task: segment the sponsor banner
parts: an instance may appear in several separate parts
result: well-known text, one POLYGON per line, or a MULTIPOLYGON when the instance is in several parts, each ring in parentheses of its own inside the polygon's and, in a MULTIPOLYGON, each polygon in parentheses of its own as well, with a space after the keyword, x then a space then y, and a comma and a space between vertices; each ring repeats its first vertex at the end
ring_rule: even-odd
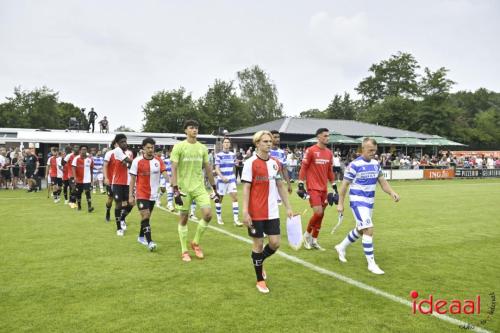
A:
POLYGON ((424 170, 392 170, 391 180, 392 178, 392 180, 417 179, 423 179, 424 177, 424 170))
POLYGON ((391 178, 391 171, 393 170, 386 169, 382 169, 382 174, 383 172, 384 177, 386 180, 390 180, 391 178))
POLYGON ((455 170, 453 169, 425 169, 424 172, 423 177, 425 179, 449 179, 454 178, 455 174, 455 170))
POLYGON ((500 169, 456 169, 455 174, 456 177, 465 178, 485 178, 500 177, 500 169))

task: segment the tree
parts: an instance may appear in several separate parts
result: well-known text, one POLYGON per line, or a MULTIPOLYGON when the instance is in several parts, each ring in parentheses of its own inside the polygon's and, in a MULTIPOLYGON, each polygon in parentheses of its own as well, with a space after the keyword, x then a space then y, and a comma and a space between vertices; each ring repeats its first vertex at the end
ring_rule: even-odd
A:
POLYGON ((136 131, 129 127, 128 127, 125 125, 120 125, 119 127, 114 130, 114 132, 134 132, 136 131))
POLYGON ((398 54, 392 55, 390 59, 384 60, 377 64, 373 64, 369 69, 372 75, 362 80, 355 89, 363 98, 366 103, 371 106, 375 103, 383 100, 387 97, 399 97, 412 98, 419 95, 416 70, 420 67, 415 59, 411 54, 407 53, 398 52, 398 54))
POLYGON ((178 88, 180 89, 168 91, 166 90, 158 92, 152 96, 143 108, 144 120, 143 130, 147 132, 169 132, 176 133, 182 131, 183 122, 188 119, 199 119, 200 115, 192 98, 191 93, 187 93, 183 87, 178 88))
POLYGON ((6 98, 8 102, 1 104, 0 122, 6 126, 29 128, 50 128, 54 129, 67 127, 67 125, 62 126, 58 106, 58 93, 46 87, 38 88, 31 91, 23 90, 19 87, 14 88, 14 96, 6 98))
POLYGON ((380 125, 410 130, 414 128, 415 118, 415 110, 417 102, 405 98, 400 96, 388 96, 383 101, 372 106, 364 112, 360 120, 380 125))
POLYGON ((337 94, 334 97, 332 101, 325 110, 326 117, 330 119, 339 119, 352 120, 357 119, 357 106, 355 101, 351 100, 350 95, 345 91, 343 97, 337 94))
POLYGON ((257 66, 256 66, 237 72, 237 76, 239 83, 239 87, 241 94, 241 98, 246 105, 247 109, 252 115, 254 117, 253 121, 249 125, 274 120, 283 117, 283 105, 278 102, 278 94, 277 89, 267 73, 257 66))
POLYGON ((229 131, 233 131, 247 124, 252 121, 252 117, 249 113, 242 100, 237 96, 233 81, 227 82, 220 80, 215 80, 214 84, 210 86, 207 92, 198 102, 198 109, 206 132, 217 132, 219 128, 223 128, 229 131))
POLYGON ((300 118, 326 118, 326 116, 327 116, 325 112, 315 108, 316 109, 311 109, 304 111, 303 111, 299 114, 300 118))

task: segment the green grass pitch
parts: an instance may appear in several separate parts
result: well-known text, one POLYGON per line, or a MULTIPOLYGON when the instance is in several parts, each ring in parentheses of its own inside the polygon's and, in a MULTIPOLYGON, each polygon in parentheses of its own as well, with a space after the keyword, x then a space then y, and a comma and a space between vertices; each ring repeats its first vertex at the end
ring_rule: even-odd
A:
MULTIPOLYGON (((409 307, 317 272, 275 255, 265 263, 271 294, 264 295, 257 292, 250 256, 251 245, 213 230, 207 230, 201 243, 207 258, 186 263, 180 261, 180 249, 177 231, 177 216, 155 208, 151 221, 153 238, 159 246, 157 252, 151 253, 136 241, 139 224, 139 214, 135 208, 128 219, 128 231, 123 239, 116 236, 114 223, 104 223, 104 195, 94 195, 95 213, 87 214, 85 202, 81 213, 46 198, 46 193, 0 190, 0 332, 255 332, 465 332, 458 325, 420 314, 414 315, 409 307)), ((327 252, 293 250, 287 245, 282 208, 282 251, 320 267, 343 275, 409 301, 409 292, 416 289, 423 298, 432 293, 435 299, 474 299, 479 293, 483 301, 480 315, 449 315, 454 318, 476 324, 489 331, 500 331, 500 308, 481 326, 479 321, 487 319, 491 291, 500 297, 500 180, 454 180, 450 181, 403 181, 390 183, 403 199, 397 204, 378 188, 374 213, 375 236, 374 241, 376 261, 387 274, 378 277, 368 272, 360 241, 348 249, 348 263, 340 264, 333 248, 354 225, 350 210, 346 210, 345 221, 333 236, 329 232, 338 219, 334 208, 328 208, 319 240, 327 252)), ((224 226, 217 226, 214 218, 211 225, 247 238, 245 229, 232 226, 230 198, 226 197, 223 206, 224 226)), ((293 193, 291 200, 294 211, 301 212, 309 206, 293 193)), ((196 224, 189 222, 190 240, 194 235, 196 224)), ((304 227, 312 213, 309 208, 302 220, 304 227)))

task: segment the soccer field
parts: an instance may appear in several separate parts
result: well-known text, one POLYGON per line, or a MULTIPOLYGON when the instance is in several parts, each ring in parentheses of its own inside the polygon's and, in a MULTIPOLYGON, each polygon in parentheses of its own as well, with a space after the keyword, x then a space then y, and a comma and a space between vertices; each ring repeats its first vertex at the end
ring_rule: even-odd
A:
MULTIPOLYGON (((377 263, 387 274, 378 276, 368 272, 360 241, 351 246, 347 253, 348 263, 341 264, 333 248, 355 225, 350 211, 346 210, 344 222, 333 236, 330 231, 337 221, 336 209, 328 207, 319 240, 328 251, 294 250, 288 246, 283 208, 281 228, 283 234, 281 252, 288 255, 275 255, 265 262, 271 294, 260 294, 255 287, 255 276, 250 257, 251 249, 245 229, 232 226, 230 198, 225 198, 223 209, 226 225, 218 226, 214 218, 201 243, 206 259, 185 263, 180 260, 180 249, 177 231, 177 216, 156 208, 151 219, 153 238, 158 245, 158 251, 151 253, 136 241, 140 223, 138 211, 134 209, 128 219, 128 231, 123 239, 116 236, 114 223, 104 223, 104 195, 93 195, 95 213, 87 214, 85 202, 81 213, 46 198, 46 192, 0 191, 1 222, 0 227, 1 252, 0 289, 0 331, 67 332, 73 331, 100 332, 118 331, 205 332, 464 332, 457 322, 451 322, 449 318, 465 321, 491 332, 500 331, 500 308, 490 316, 491 292, 500 295, 500 180, 450 180, 444 181, 410 181, 390 182, 401 197, 401 202, 395 203, 378 188, 373 220, 375 227, 374 245, 377 263), (415 289, 423 300, 432 294, 434 299, 461 300, 481 298, 481 315, 449 315, 444 319, 412 312, 410 292, 415 289)), ((301 212, 309 206, 293 193, 291 201, 294 211, 301 212)), ((189 240, 194 236, 196 224, 189 222, 189 240)), ((302 219, 304 227, 312 213, 309 208, 302 219)))

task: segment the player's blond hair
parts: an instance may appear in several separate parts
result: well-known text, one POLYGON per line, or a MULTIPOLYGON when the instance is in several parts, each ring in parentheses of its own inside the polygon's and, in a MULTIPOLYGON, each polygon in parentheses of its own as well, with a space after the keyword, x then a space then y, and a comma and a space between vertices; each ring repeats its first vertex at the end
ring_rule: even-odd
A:
POLYGON ((273 137, 270 131, 269 131, 264 130, 256 132, 253 136, 253 144, 256 145, 261 140, 262 136, 267 135, 272 139, 273 137))

